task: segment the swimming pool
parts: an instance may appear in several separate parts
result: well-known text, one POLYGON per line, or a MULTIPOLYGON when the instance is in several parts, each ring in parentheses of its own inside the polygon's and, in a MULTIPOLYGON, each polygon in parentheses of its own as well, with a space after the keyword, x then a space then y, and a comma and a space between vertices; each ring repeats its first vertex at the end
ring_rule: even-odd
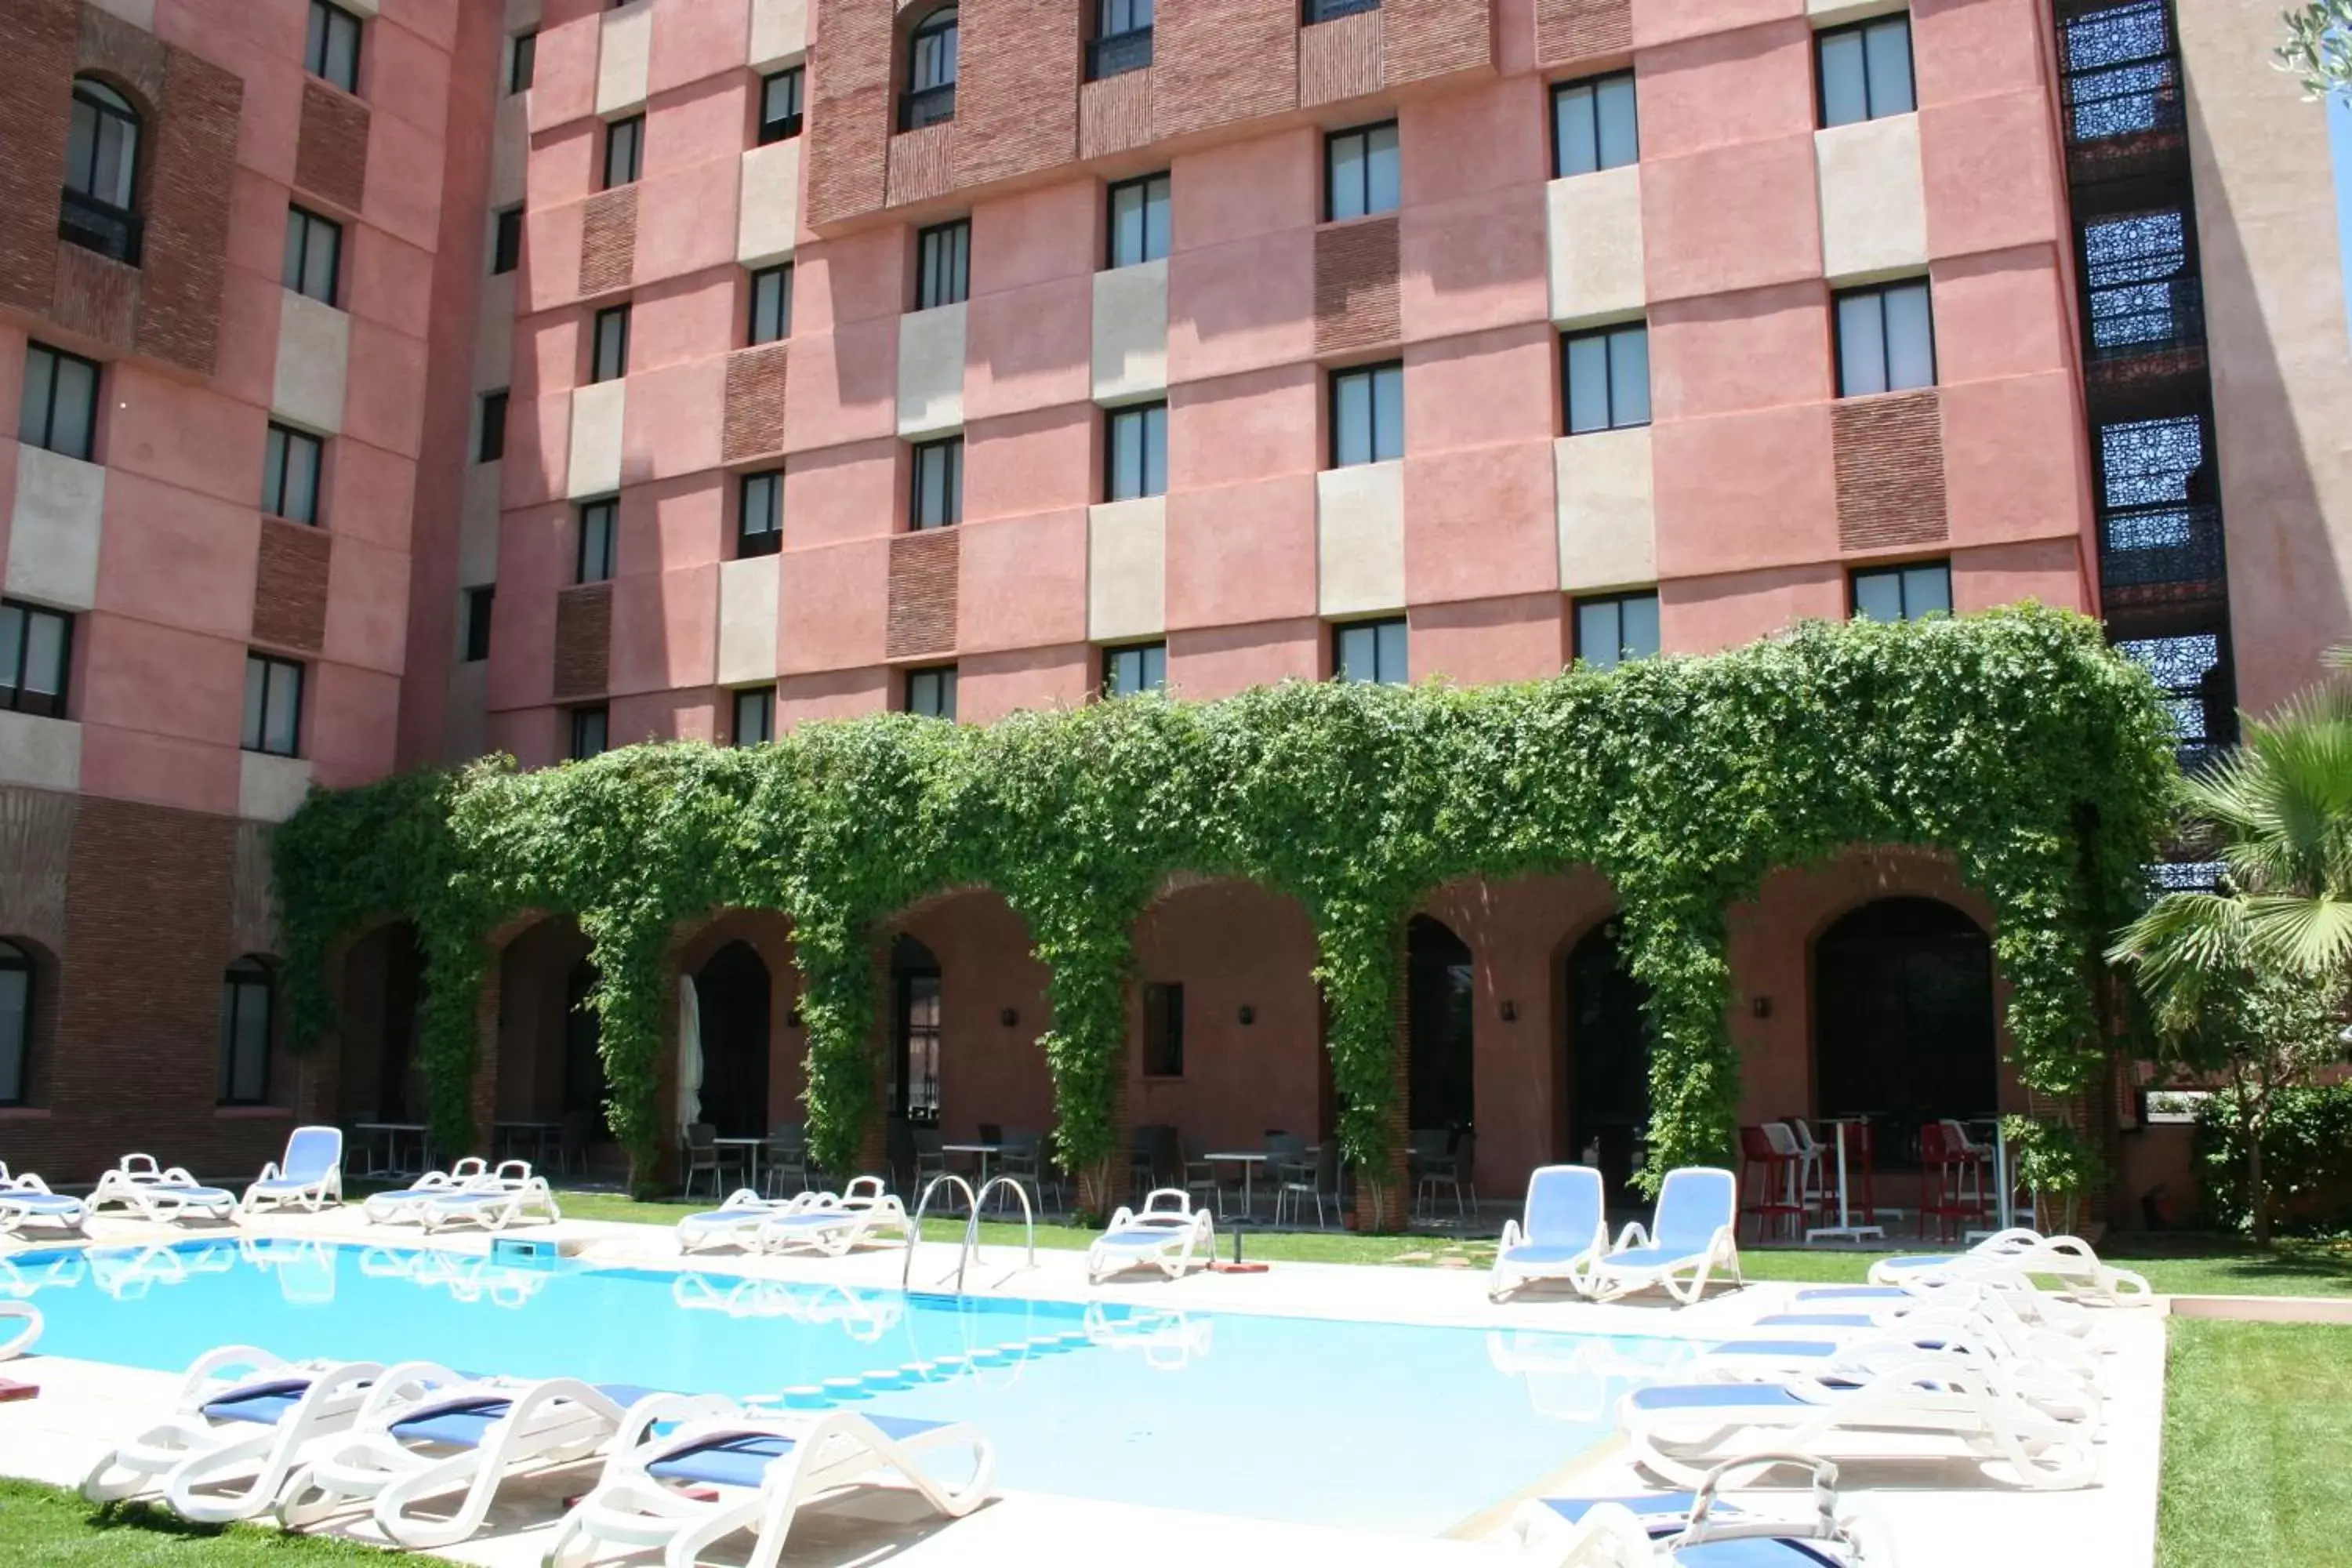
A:
POLYGON ((173 1372, 218 1343, 247 1342, 291 1358, 430 1359, 462 1369, 772 1397, 981 1424, 995 1443, 1004 1488, 1280 1520, 1437 1535, 1542 1479, 1610 1432, 1619 1394, 1668 1374, 1693 1352, 1679 1342, 1563 1333, 1502 1332, 985 1298, 952 1298, 562 1263, 516 1268, 450 1252, 247 1238, 23 1255, 0 1266, 0 1293, 35 1298, 47 1321, 43 1352, 173 1372))

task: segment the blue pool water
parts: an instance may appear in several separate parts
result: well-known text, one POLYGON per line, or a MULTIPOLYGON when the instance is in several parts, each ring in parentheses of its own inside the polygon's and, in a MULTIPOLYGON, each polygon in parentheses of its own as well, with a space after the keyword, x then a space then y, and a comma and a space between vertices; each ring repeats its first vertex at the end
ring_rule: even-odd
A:
POLYGON ((47 1321, 42 1352, 173 1372, 222 1342, 254 1343, 290 1358, 430 1359, 462 1370, 582 1378, 688 1391, 828 1401, 874 1412, 978 1422, 994 1441, 1003 1487, 1102 1500, 1423 1534, 1439 1534, 1550 1473, 1612 1430, 1615 1402, 1628 1387, 1670 1374, 1690 1351, 1678 1342, 1568 1333, 1495 1332, 991 1299, 982 1300, 559 1264, 518 1268, 430 1250, 229 1239, 156 1248, 26 1255, 0 1265, 0 1292, 34 1298, 47 1321))

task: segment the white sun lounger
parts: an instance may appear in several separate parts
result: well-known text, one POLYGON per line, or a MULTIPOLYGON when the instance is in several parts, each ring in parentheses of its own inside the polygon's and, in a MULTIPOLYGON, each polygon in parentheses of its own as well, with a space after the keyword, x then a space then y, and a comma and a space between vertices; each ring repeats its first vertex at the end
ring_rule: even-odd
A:
POLYGON ((269 1508, 309 1443, 349 1428, 383 1367, 373 1363, 289 1363, 252 1346, 228 1346, 208 1352, 190 1367, 172 1415, 110 1451, 96 1464, 82 1482, 81 1494, 92 1502, 122 1499, 160 1479, 168 1504, 184 1517, 206 1523, 256 1517, 269 1508))
POLYGON ((478 1156, 467 1156, 456 1162, 448 1172, 426 1172, 416 1177, 407 1187, 373 1194, 362 1205, 363 1219, 377 1224, 413 1222, 416 1219, 416 1205, 428 1196, 463 1189, 490 1173, 486 1161, 478 1156))
POLYGON ((1489 1299, 1496 1300, 1525 1283, 1538 1280, 1566 1280, 1583 1295, 1592 1263, 1609 1250, 1602 1178, 1598 1171, 1579 1164, 1538 1167, 1530 1176, 1522 1219, 1507 1219, 1487 1288, 1489 1299))
POLYGON ((2042 1290, 2027 1278, 2001 1273, 1983 1273, 1967 1279, 1919 1270, 1898 1285, 1821 1286, 1801 1289, 1791 1299, 1803 1310, 1872 1311, 1885 1306, 1933 1300, 1949 1291, 1996 1293, 2021 1321, 2046 1332, 2066 1336, 2105 1350, 2113 1347, 2094 1334, 2095 1316, 2088 1310, 2055 1293, 2042 1290))
POLYGON ((272 1209, 297 1208, 310 1214, 341 1202, 343 1135, 340 1127, 299 1126, 291 1132, 281 1162, 267 1163, 259 1176, 247 1190, 239 1205, 240 1215, 249 1216, 272 1209))
POLYGON ((1140 1211, 1123 1206, 1117 1210, 1106 1229, 1090 1247, 1085 1262, 1090 1285, 1138 1267, 1156 1267, 1170 1279, 1181 1279, 1189 1269, 1197 1252, 1203 1262, 1213 1260, 1215 1241, 1213 1217, 1207 1206, 1195 1208, 1185 1190, 1162 1188, 1150 1192, 1140 1211))
POLYGON ((2071 1236, 2045 1237, 2030 1229, 2013 1228, 1994 1234, 1965 1253, 1901 1256, 1882 1259, 1874 1265, 1868 1277, 1874 1285, 1898 1285, 1912 1281, 2000 1277, 2030 1280, 2036 1277, 2056 1277, 2071 1294, 2114 1305, 2142 1305, 2153 1299, 2149 1283, 2138 1273, 2104 1264, 2086 1242, 2071 1236))
POLYGON ((1638 1221, 1628 1224, 1612 1250, 1593 1261, 1587 1276, 1586 1292, 1596 1300, 1610 1300, 1652 1287, 1663 1288, 1679 1304, 1691 1305, 1701 1299, 1713 1273, 1727 1269, 1743 1285, 1734 1230, 1737 1209, 1737 1186, 1733 1173, 1725 1170, 1691 1167, 1669 1172, 1661 1186, 1653 1226, 1646 1232, 1638 1221))
POLYGON ((551 1223, 561 1220, 561 1209, 545 1178, 532 1174, 528 1162, 509 1161, 460 1190, 425 1194, 417 1206, 416 1218, 427 1234, 453 1226, 470 1226, 494 1233, 531 1218, 551 1223))
POLYGON ((677 1222, 676 1232, 680 1253, 689 1253, 721 1245, 733 1245, 749 1251, 761 1226, 774 1216, 797 1211, 816 1195, 803 1193, 788 1199, 767 1199, 748 1187, 734 1191, 719 1208, 684 1216, 677 1222))
POLYGON ((85 1203, 77 1197, 54 1194, 39 1175, 28 1173, 12 1177, 5 1163, 0 1163, 0 1232, 22 1231, 36 1223, 62 1230, 79 1230, 89 1214, 85 1203))
POLYGON ((123 1156, 117 1167, 103 1173, 86 1202, 87 1212, 94 1215, 109 1205, 120 1205, 128 1214, 163 1223, 173 1223, 190 1212, 222 1219, 233 1219, 238 1209, 238 1195, 226 1189, 200 1184, 184 1167, 161 1168, 152 1155, 134 1153, 123 1156))
POLYGON ((33 1303, 24 1300, 0 1300, 0 1331, 6 1331, 5 1325, 12 1321, 22 1325, 0 1341, 0 1362, 5 1362, 20 1355, 31 1348, 40 1336, 44 1324, 42 1314, 33 1303))
POLYGON ((1752 1321, 1753 1331, 1774 1337, 1837 1341, 1866 1336, 1928 1339, 1946 1328, 1954 1328, 1986 1342, 1990 1352, 2020 1364, 2046 1366, 2065 1373, 2095 1388, 2105 1384, 2105 1368, 2095 1344, 2027 1321, 2019 1311, 2012 1292, 1963 1284, 1925 1294, 1897 1292, 1892 1300, 1818 1300, 1819 1292, 1801 1291, 1786 1311, 1764 1314, 1752 1321))
POLYGON ((1519 1549, 1517 1562, 1544 1568, 1663 1568, 1682 1564, 1727 1568, 1890 1568, 1894 1558, 1883 1534, 1867 1516, 1841 1512, 1836 1489, 1838 1473, 1834 1464, 1807 1456, 1774 1453, 1715 1468, 1694 1491, 1648 1493, 1601 1498, 1539 1498, 1521 1504, 1496 1539, 1519 1549), (1723 1494, 1757 1474, 1785 1466, 1804 1470, 1810 1479, 1809 1507, 1801 1518, 1747 1511, 1724 1500, 1723 1494))
POLYGON ((840 1195, 822 1192, 807 1197, 805 1205, 770 1216, 752 1236, 755 1249, 772 1253, 810 1249, 827 1257, 841 1257, 878 1232, 895 1230, 906 1244, 914 1241, 914 1227, 899 1198, 887 1193, 879 1176, 855 1177, 840 1195))
POLYGON ((594 1489, 566 1515, 546 1556, 552 1568, 609 1550, 661 1550, 670 1568, 694 1564, 709 1546, 743 1530, 756 1532, 746 1568, 777 1568, 797 1509, 809 1500, 884 1471, 895 1471, 936 1510, 952 1519, 968 1513, 988 1497, 993 1467, 993 1449, 977 1429, 964 1423, 942 1423, 838 1411, 799 1416, 737 1412, 689 1419, 664 1435, 643 1441, 664 1406, 633 1415, 594 1489), (946 1484, 925 1471, 919 1460, 940 1450, 967 1450, 973 1473, 961 1484, 946 1484))
POLYGON ((2058 1420, 2088 1424, 2095 1431, 2102 1411, 2099 1365, 2071 1341, 2057 1346, 2010 1338, 2001 1325, 1984 1315, 1945 1310, 1879 1320, 1871 1316, 1798 1313, 1769 1314, 1758 1321, 1751 1333, 1715 1345, 1703 1357, 1691 1381, 1779 1381, 1797 1375, 1848 1384, 1865 1383, 1881 1373, 1920 1363, 1952 1361, 1999 1369, 2018 1395, 2058 1420))

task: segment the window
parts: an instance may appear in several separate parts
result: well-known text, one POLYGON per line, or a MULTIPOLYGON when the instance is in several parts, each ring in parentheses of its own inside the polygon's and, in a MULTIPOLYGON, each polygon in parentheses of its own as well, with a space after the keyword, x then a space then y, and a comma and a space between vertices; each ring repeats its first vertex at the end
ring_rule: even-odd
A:
POLYGON ((1929 386, 1937 383, 1929 286, 1924 279, 1841 292, 1835 297, 1840 396, 1857 396, 1929 386))
POLYGON ((1401 363, 1392 363, 1332 374, 1330 385, 1331 468, 1401 458, 1403 449, 1402 373, 1401 363))
POLYGON ((1660 647, 1658 597, 1654 592, 1581 599, 1575 602, 1576 658, 1599 668, 1612 668, 1625 661, 1655 657, 1660 647))
POLYGON ((957 670, 953 665, 907 671, 905 679, 905 711, 914 715, 953 721, 956 717, 957 670))
POLYGON ((478 662, 488 659, 489 653, 495 584, 463 589, 461 662, 478 662))
POLYGON ((268 1103, 274 1013, 274 982, 268 967, 252 958, 243 958, 229 966, 224 979, 219 1058, 219 1102, 226 1105, 259 1105, 268 1103))
POLYGON ((630 328, 630 307, 625 304, 599 310, 593 319, 590 378, 592 384, 620 378, 627 374, 630 328))
POLYGON ((244 750, 291 757, 299 754, 299 723, 304 670, 299 663, 257 653, 247 654, 241 744, 244 750))
POLYGON ((514 272, 519 266, 523 233, 523 208, 519 205, 500 210, 495 216, 491 273, 496 276, 514 272))
POLYGON ((635 184, 640 176, 645 117, 638 115, 613 121, 607 125, 602 188, 610 189, 635 184))
POLYGON ((1939 561, 1888 568, 1855 571, 1852 577, 1852 614, 1855 618, 1886 621, 1914 620, 1934 613, 1948 613, 1951 609, 1949 563, 1939 561))
POLYGON ((1638 161, 1639 151, 1634 79, 1631 71, 1610 76, 1557 85, 1552 93, 1554 177, 1566 177, 1633 164, 1638 161))
POLYGON ((791 335, 793 276, 793 265, 786 263, 756 270, 751 274, 749 342, 754 346, 780 341, 791 335))
POLYGON ((1913 77, 1910 25, 1907 15, 1897 15, 1819 33, 1817 39, 1820 120, 1825 128, 1912 112, 1916 108, 1913 77))
POLYGON ((900 130, 909 131, 953 120, 958 67, 959 25, 956 6, 950 5, 932 11, 912 32, 908 48, 909 71, 908 90, 901 105, 900 130))
POLYGON ((1327 135, 1327 220, 1334 221, 1393 211, 1399 206, 1401 196, 1398 128, 1394 121, 1327 135))
POLYGON ((1305 0, 1303 16, 1305 23, 1309 25, 1332 20, 1360 12, 1380 9, 1381 0, 1305 0))
POLYGON ((70 668, 71 620, 67 615, 10 601, 0 601, 0 709, 52 718, 64 718, 66 708, 66 685, 70 668))
POLYGON ((1402 617, 1335 626, 1335 677, 1341 681, 1365 681, 1401 684, 1409 680, 1407 659, 1407 623, 1402 617))
POLYGON ((1095 37, 1087 43, 1087 79, 1099 79, 1150 67, 1152 62, 1152 37, 1154 0, 1097 0, 1095 14, 1095 37))
POLYGON ((537 31, 533 29, 516 36, 511 40, 507 89, 509 94, 521 92, 530 89, 534 82, 537 31))
POLYGON ((780 547, 782 508, 782 475, 780 470, 746 475, 741 482, 737 545, 738 557, 752 557, 775 553, 780 547))
POLYGON ((795 65, 763 78, 761 117, 756 143, 763 146, 801 135, 803 126, 803 68, 795 65))
POLYGON ((1146 983, 1142 987, 1143 1035, 1143 1072, 1150 1077, 1181 1078, 1183 1068, 1183 989, 1181 984, 1146 983))
POLYGON ((74 81, 59 234, 63 238, 134 266, 139 258, 142 225, 134 210, 140 119, 131 103, 114 88, 84 77, 74 81))
POLYGON ((297 206, 289 206, 282 280, 284 288, 331 306, 337 304, 341 226, 297 206))
POLYGON ((1162 642, 1106 649, 1103 689, 1106 698, 1118 698, 1165 690, 1166 644, 1162 642))
POLYGON ((316 525, 322 443, 310 435, 273 423, 268 426, 265 458, 265 476, 261 504, 267 511, 296 522, 316 525))
POLYGON ((731 735, 735 746, 748 746, 764 743, 774 740, 773 719, 775 690, 772 687, 734 692, 731 735))
POLYGON ((505 388, 482 395, 480 404, 476 461, 485 463, 500 460, 503 457, 509 401, 509 394, 505 388))
POLYGON ((617 500, 607 499, 586 503, 581 506, 576 582, 587 584, 610 580, 614 574, 617 524, 617 500))
POLYGON ((1161 402, 1112 410, 1108 416, 1107 500, 1116 501, 1165 495, 1167 488, 1167 404, 1161 402))
POLYGON ((913 482, 909 527, 918 531, 954 525, 961 521, 963 441, 961 436, 918 445, 913 449, 913 482))
POLYGON ((1108 268, 1117 268, 1166 258, 1171 250, 1171 179, 1163 173, 1110 185, 1108 193, 1108 268))
POLYGON ((35 342, 28 343, 18 437, 26 444, 86 461, 92 459, 100 380, 100 367, 93 362, 35 342))
POLYGON ((23 1105, 29 1100, 29 1062, 35 995, 33 967, 29 954, 15 944, 0 940, 0 1105, 23 1105))
POLYGON ((1562 337, 1562 364, 1566 428, 1570 435, 1649 425, 1651 415, 1646 325, 1638 323, 1562 337))
POLYGON ((600 754, 608 749, 608 710, 604 704, 572 709, 570 713, 569 759, 573 761, 585 760, 600 754))
POLYGON ((970 220, 959 220, 921 230, 918 237, 917 310, 966 301, 969 292, 970 220))
POLYGON ((312 74, 349 92, 356 92, 362 27, 360 18, 324 0, 310 0, 305 67, 312 74))

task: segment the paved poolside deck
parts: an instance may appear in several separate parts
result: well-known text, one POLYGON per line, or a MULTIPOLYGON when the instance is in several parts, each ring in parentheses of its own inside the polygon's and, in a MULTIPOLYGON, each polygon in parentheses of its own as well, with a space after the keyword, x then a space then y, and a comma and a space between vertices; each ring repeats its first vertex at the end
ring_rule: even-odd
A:
MULTIPOLYGON (((2146 1568, 2153 1563, 2165 1347, 2161 1310, 2137 1308, 2102 1313, 2100 1329, 2113 1345, 2100 1481, 2075 1492, 2032 1492, 2000 1483, 1965 1458, 1907 1457, 1895 1445, 1843 1467, 1848 1502, 1877 1515, 1906 1568, 2037 1568, 2041 1563, 2146 1568)), ((1263 1521, 1214 1513, 1154 1509, 1013 1491, 950 1526, 930 1519, 911 1494, 877 1489, 831 1500, 804 1513, 793 1536, 792 1562, 827 1567, 887 1561, 916 1567, 1020 1562, 1026 1568, 1132 1564, 1348 1563, 1366 1567, 1511 1562, 1515 1555, 1488 1539, 1433 1540, 1263 1521)), ((1593 1305, 1548 1294, 1490 1305, 1476 1270, 1281 1263, 1262 1275, 1196 1274, 1175 1283, 1146 1275, 1089 1288, 1078 1252, 1039 1250, 1030 1268, 1017 1248, 989 1247, 970 1268, 966 1289, 1042 1300, 1122 1301, 1195 1310, 1489 1329, 1529 1329, 1703 1339, 1722 1338, 1784 1300, 1797 1287, 1767 1283, 1718 1292, 1689 1310, 1643 1303, 1593 1305)), ((0 1406, 0 1473, 71 1486, 116 1437, 163 1415, 178 1384, 174 1375, 35 1354, 7 1366, 8 1374, 42 1386, 38 1399, 0 1406)), ((838 1259, 744 1258, 722 1250, 682 1261, 666 1228, 570 1220, 516 1233, 557 1238, 592 1263, 674 1270, 688 1266, 722 1288, 743 1277, 898 1288, 907 1259, 893 1247, 838 1259)), ((509 1489, 488 1531, 444 1556, 492 1568, 520 1568, 540 1561, 565 1498, 591 1483, 594 1466, 582 1465, 509 1489)), ((242 1226, 243 1233, 400 1246, 422 1245, 413 1226, 367 1226, 355 1207, 327 1215, 273 1216, 242 1226)), ((1601 1494, 1644 1489, 1618 1442, 1571 1457, 1537 1491, 1601 1494)), ((215 1232, 204 1225, 173 1227, 108 1217, 92 1223, 90 1241, 100 1246, 163 1245, 215 1232)), ((958 1248, 933 1241, 913 1261, 917 1289, 952 1276, 958 1248)), ((1460 1538, 1489 1534, 1518 1499, 1498 1495, 1492 1507, 1455 1528, 1460 1538)), ((489 1249, 486 1236, 435 1237, 430 1246, 478 1257, 489 1249)), ((1400 1486, 1412 1484, 1408 1457, 1385 1454, 1366 1462, 1394 1464, 1400 1486)), ((362 1514, 341 1530, 358 1539, 372 1538, 362 1514)))

